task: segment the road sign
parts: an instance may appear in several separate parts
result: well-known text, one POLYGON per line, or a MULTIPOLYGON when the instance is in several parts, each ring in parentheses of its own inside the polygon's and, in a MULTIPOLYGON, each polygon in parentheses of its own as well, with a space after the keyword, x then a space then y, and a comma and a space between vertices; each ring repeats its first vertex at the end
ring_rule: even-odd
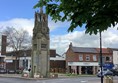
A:
POLYGON ((105 63, 104 65, 103 63, 103 68, 108 69, 112 69, 114 66, 114 64, 112 63, 105 63))

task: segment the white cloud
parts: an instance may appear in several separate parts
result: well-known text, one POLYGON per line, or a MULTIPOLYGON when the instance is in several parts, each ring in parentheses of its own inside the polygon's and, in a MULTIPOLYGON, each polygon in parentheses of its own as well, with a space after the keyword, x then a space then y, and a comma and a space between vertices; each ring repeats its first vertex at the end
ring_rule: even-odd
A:
POLYGON ((50 19, 52 18, 49 18, 48 23, 49 21, 48 25, 50 29, 50 31, 51 31, 57 28, 61 28, 65 26, 68 27, 69 27, 69 22, 65 22, 67 21, 63 22, 59 21, 55 23, 55 22, 50 19))
MULTIPOLYGON (((62 54, 67 50, 68 46, 70 43, 71 42, 72 42, 74 46, 87 47, 99 47, 99 35, 91 35, 91 36, 87 34, 86 35, 84 31, 73 31, 75 32, 64 34, 66 35, 51 35, 50 38, 50 48, 56 49, 57 51, 57 53, 62 54)), ((16 19, 7 20, 9 21, 4 21, 0 22, 0 30, 1 30, 7 26, 12 26, 18 28, 24 28, 26 30, 32 35, 32 30, 34 26, 34 19, 30 19, 18 18, 14 18, 16 19)), ((103 47, 112 47, 116 48, 114 47, 118 48, 118 30, 116 30, 116 28, 118 25, 114 28, 110 28, 106 31, 103 33, 102 34, 102 43, 103 47)), ((68 27, 69 25, 69 23, 65 22, 64 23, 58 22, 56 23, 52 21, 49 18, 49 23, 48 23, 50 30, 51 31, 57 28, 64 27, 68 27)))
MULTIPOLYGON (((80 47, 99 47, 100 43, 99 34, 97 35, 89 35, 84 33, 86 32, 82 31, 74 31, 74 32, 67 34, 63 35, 53 36, 51 38, 51 46, 52 48, 56 48, 58 53, 61 54, 63 54, 67 49, 71 41, 73 44, 73 46, 80 47)), ((118 48, 118 30, 111 28, 113 29, 108 29, 108 30, 102 33, 102 47, 107 47, 105 48, 109 47, 114 48, 118 48)))
POLYGON ((22 28, 26 30, 32 35, 32 31, 34 24, 34 20, 33 19, 29 19, 19 18, 15 18, 7 21, 4 21, 0 22, 0 29, 3 29, 8 26, 16 28, 22 28))
MULTIPOLYGON (((19 18, 15 18, 10 20, 5 21, 1 21, 0 24, 0 30, 1 30, 8 26, 16 28, 22 28, 26 30, 31 34, 29 35, 32 35, 32 31, 34 26, 34 19, 33 18, 31 19, 19 18)), ((55 23, 55 22, 50 19, 47 21, 49 22, 48 25, 50 29, 50 31, 54 30, 54 29, 66 26, 67 28, 69 25, 69 23, 65 22, 61 23, 63 22, 59 22, 61 21, 55 23)))

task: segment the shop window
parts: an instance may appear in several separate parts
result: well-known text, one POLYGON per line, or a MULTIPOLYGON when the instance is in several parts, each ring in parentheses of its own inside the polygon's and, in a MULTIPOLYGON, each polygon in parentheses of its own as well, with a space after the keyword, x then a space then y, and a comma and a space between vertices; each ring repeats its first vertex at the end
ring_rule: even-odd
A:
POLYGON ((97 59, 96 55, 93 55, 93 61, 97 61, 97 59))
POLYGON ((88 55, 86 55, 86 61, 90 61, 90 56, 88 55))
POLYGON ((24 68, 28 68, 28 60, 23 60, 23 66, 24 68))
POLYGON ((83 55, 79 55, 79 61, 83 61, 83 55))

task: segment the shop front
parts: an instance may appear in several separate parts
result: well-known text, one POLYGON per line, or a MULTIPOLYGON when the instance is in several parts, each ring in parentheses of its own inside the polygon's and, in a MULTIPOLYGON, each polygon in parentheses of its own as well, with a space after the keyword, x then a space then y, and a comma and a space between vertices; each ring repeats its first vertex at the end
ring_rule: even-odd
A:
POLYGON ((96 74, 99 68, 99 66, 98 62, 68 62, 68 66, 67 70, 68 68, 68 73, 81 74, 79 75, 84 74, 96 74))

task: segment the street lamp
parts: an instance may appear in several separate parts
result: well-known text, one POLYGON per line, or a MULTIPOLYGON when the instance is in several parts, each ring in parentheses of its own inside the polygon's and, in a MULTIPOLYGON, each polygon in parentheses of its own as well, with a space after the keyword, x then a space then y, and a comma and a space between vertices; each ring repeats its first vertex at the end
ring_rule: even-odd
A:
POLYGON ((102 73, 103 69, 102 71, 103 64, 102 59, 102 42, 101 31, 100 31, 99 35, 100 33, 100 62, 101 74, 101 83, 103 83, 103 71, 102 73))

